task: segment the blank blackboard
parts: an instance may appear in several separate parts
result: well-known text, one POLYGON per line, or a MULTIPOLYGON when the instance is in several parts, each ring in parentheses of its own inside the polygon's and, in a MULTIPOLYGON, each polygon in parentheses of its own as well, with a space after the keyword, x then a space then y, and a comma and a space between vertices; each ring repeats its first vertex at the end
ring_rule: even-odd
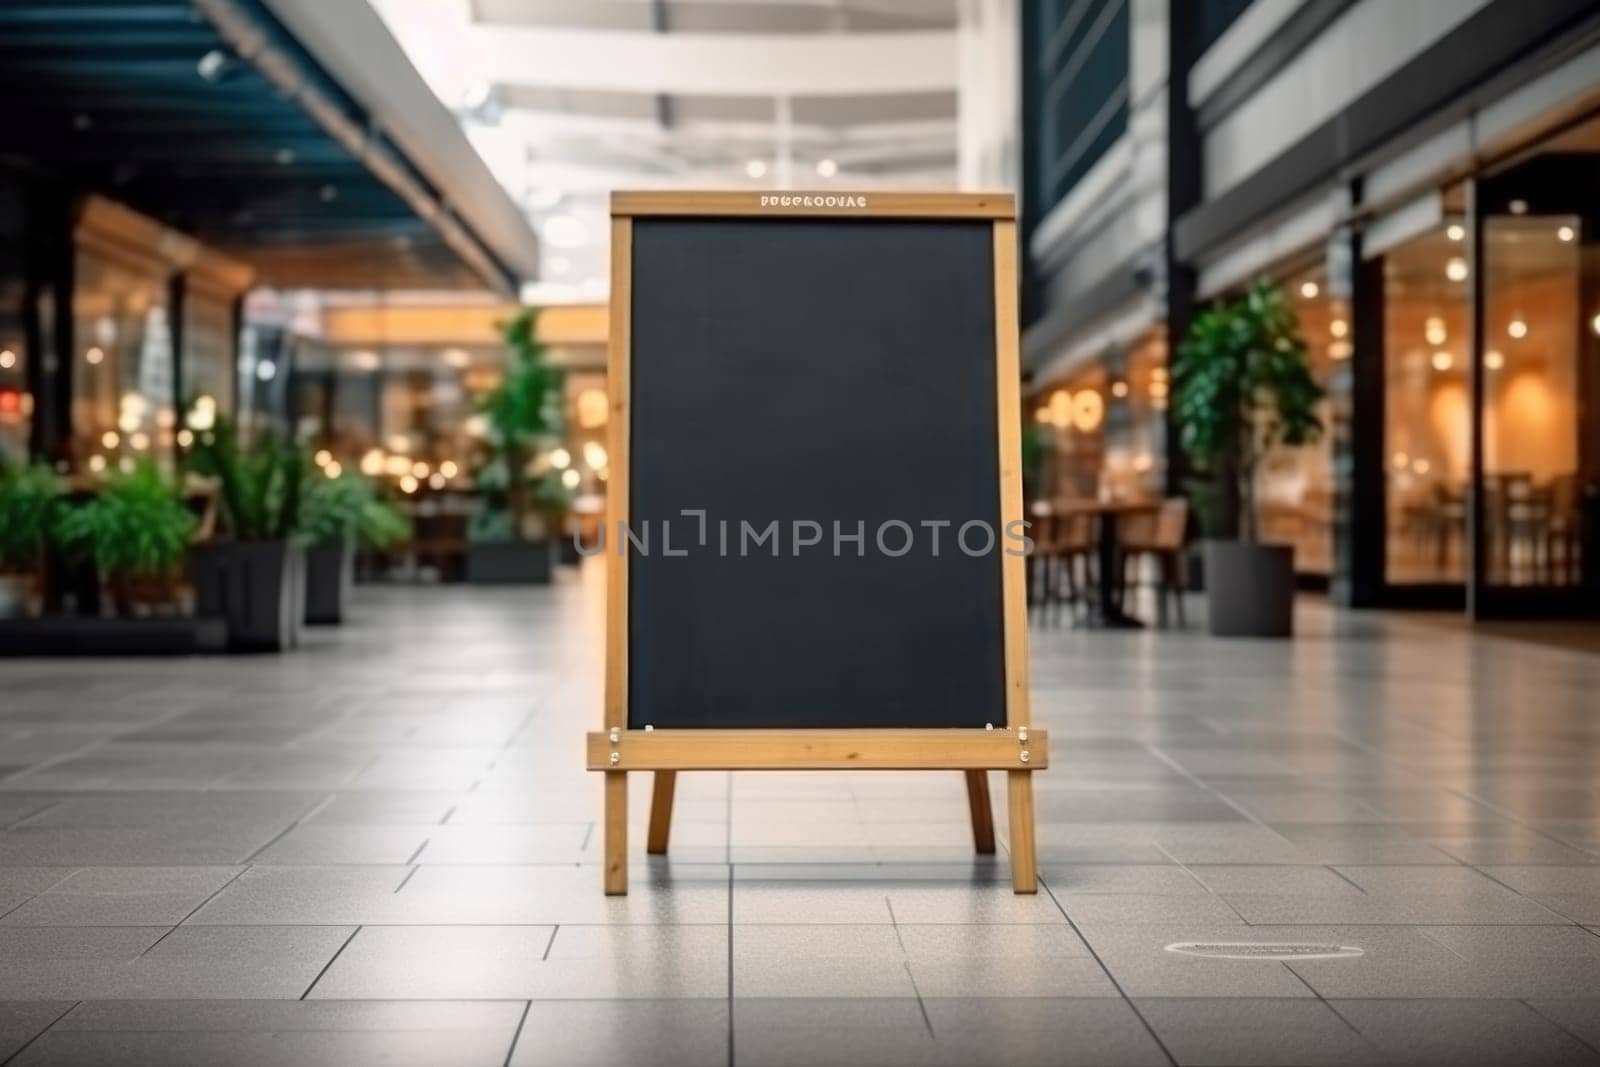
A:
POLYGON ((629 728, 1002 727, 1006 721, 993 224, 981 219, 662 217, 633 220, 627 523, 651 542, 628 550, 626 641, 629 728), (992 551, 971 556, 956 543, 957 529, 977 519, 998 536, 992 551), (742 523, 758 533, 778 522, 780 555, 762 543, 741 555, 742 523), (792 544, 795 522, 819 524, 823 542, 797 550, 792 544), (864 544, 843 540, 834 556, 834 522, 845 536, 863 530, 864 544), (665 553, 661 523, 669 524, 673 556, 665 553))

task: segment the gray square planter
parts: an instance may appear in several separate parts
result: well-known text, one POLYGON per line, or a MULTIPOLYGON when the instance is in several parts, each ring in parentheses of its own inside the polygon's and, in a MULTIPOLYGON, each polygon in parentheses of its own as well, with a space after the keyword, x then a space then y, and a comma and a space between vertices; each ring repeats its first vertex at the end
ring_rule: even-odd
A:
POLYGON ((259 542, 225 542, 197 547, 190 554, 190 575, 196 589, 196 615, 224 619, 230 651, 284 651, 299 645, 305 614, 305 556, 301 549, 285 541, 259 542))
POLYGON ((352 542, 311 545, 305 552, 305 623, 317 625, 333 625, 342 623, 353 590, 355 569, 355 550, 352 542))

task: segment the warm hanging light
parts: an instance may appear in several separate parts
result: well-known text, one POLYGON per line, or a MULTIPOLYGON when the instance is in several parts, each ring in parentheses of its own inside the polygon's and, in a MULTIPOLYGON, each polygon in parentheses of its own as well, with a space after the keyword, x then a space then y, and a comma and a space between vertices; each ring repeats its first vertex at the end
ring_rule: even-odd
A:
POLYGON ((1444 344, 1449 337, 1443 319, 1437 316, 1433 316, 1426 319, 1424 334, 1428 344, 1436 346, 1444 344))
POLYGON ((1464 240, 1465 234, 1464 227, 1459 224, 1450 224, 1446 230, 1446 235, 1449 240, 1453 242, 1460 242, 1464 240))
POLYGON ((1460 257, 1452 257, 1447 261, 1445 272, 1447 279, 1453 282, 1462 282, 1469 276, 1469 269, 1465 260, 1460 257))
POLYGON ((1301 284, 1299 291, 1301 296, 1306 299, 1313 299, 1319 294, 1320 289, 1316 281, 1307 281, 1301 284))
POLYGON ((1526 322, 1518 316, 1509 322, 1507 328, 1508 335, 1514 339, 1520 339, 1525 338, 1528 332, 1528 327, 1526 322))
POLYGON ((1433 353, 1431 360, 1432 365, 1435 370, 1441 372, 1448 371, 1453 364, 1453 357, 1448 351, 1442 350, 1438 350, 1433 353))
POLYGON ((1484 360, 1485 367, 1490 370, 1500 370, 1504 365, 1504 357, 1502 352, 1496 349, 1490 349, 1485 353, 1484 360))
POLYGON ((1092 432, 1099 427, 1104 413, 1104 402, 1097 390, 1085 389, 1076 394, 1073 401, 1072 421, 1075 428, 1084 433, 1092 432))
POLYGON ((1330 333, 1334 338, 1343 338, 1348 334, 1349 328, 1348 322, 1341 318, 1336 318, 1330 321, 1329 327, 1330 333))
POLYGON ((1557 234, 1558 240, 1564 243, 1571 243, 1575 238, 1576 232, 1572 226, 1568 225, 1563 225, 1557 228, 1557 234))

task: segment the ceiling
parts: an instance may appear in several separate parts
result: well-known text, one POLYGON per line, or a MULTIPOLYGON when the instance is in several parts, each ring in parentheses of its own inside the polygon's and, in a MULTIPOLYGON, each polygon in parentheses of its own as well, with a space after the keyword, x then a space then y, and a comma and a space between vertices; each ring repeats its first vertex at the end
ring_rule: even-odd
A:
POLYGON ((257 266, 266 282, 283 285, 482 286, 487 279, 514 286, 516 272, 453 222, 443 228, 419 218, 418 202, 438 203, 438 190, 357 101, 335 82, 257 0, 226 0, 220 5, 188 0, 8 0, 0 5, 0 90, 7 103, 0 157, 35 173, 95 190, 257 266), (299 81, 293 94, 269 79, 205 13, 219 6, 260 32, 262 47, 299 81), (330 134, 327 115, 359 134, 347 143, 330 134), (327 108, 322 121, 312 117, 307 101, 314 99, 327 108), (375 159, 390 169, 389 181, 374 175, 375 159), (403 199, 397 188, 414 190, 419 200, 403 199), (467 240, 468 246, 447 244, 445 237, 467 240))
POLYGON ((370 0, 439 100, 455 113, 468 138, 539 231, 543 257, 531 297, 542 300, 595 299, 605 295, 607 194, 617 188, 951 187, 958 176, 958 0, 370 0))

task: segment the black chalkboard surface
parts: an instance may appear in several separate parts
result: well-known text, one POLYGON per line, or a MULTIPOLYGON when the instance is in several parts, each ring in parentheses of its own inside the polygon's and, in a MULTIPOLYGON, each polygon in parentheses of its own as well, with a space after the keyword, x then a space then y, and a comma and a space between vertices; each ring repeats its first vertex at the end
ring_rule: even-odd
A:
POLYGON ((609 896, 628 892, 629 774, 652 773, 647 852, 667 854, 678 773, 779 770, 962 771, 976 853, 996 851, 988 772, 1005 771, 1013 891, 1037 892, 1032 776, 1049 767, 1049 733, 1030 724, 1021 484, 1015 203, 1008 193, 666 191, 612 193, 606 573, 606 663, 602 728, 585 736, 586 767, 603 775, 603 887, 609 896))
POLYGON ((998 450, 994 227, 985 219, 776 217, 637 218, 632 225, 628 523, 637 539, 627 556, 627 727, 696 728, 1004 727, 1006 711, 1001 559, 1004 546, 998 450))

